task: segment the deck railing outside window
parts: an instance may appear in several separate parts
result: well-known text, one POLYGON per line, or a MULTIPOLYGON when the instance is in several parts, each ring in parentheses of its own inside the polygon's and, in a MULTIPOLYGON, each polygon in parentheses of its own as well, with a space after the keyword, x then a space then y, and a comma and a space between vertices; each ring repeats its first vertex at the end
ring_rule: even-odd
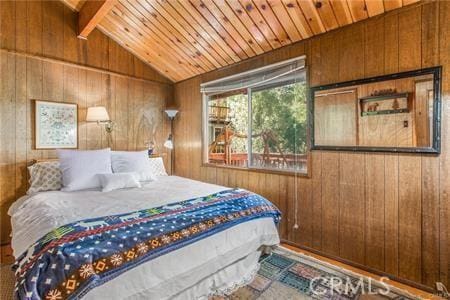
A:
POLYGON ((299 172, 303 173, 307 171, 307 146, 306 137, 307 125, 306 84, 304 68, 296 60, 293 65, 289 64, 275 67, 274 70, 266 69, 267 74, 261 74, 257 70, 255 75, 245 75, 243 79, 227 79, 225 83, 207 87, 203 90, 205 98, 206 117, 204 133, 207 151, 205 161, 212 164, 263 169, 284 170, 299 172))

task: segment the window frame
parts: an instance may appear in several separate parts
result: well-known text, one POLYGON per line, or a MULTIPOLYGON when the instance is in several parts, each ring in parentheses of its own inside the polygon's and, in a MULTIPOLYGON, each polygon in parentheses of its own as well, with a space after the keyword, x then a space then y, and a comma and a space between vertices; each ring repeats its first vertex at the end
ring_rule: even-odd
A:
MULTIPOLYGON (((305 123, 306 125, 306 145, 307 143, 306 152, 306 172, 291 170, 282 170, 267 168, 252 167, 250 163, 252 159, 252 138, 247 138, 248 158, 249 165, 246 167, 241 167, 229 165, 223 165, 208 162, 208 135, 209 113, 209 96, 202 92, 202 167, 211 167, 235 170, 250 171, 260 173, 284 175, 290 176, 311 178, 311 161, 310 132, 310 101, 309 97, 310 93, 309 74, 307 65, 305 65, 305 73, 306 95, 305 103, 307 115, 305 123)), ((252 88, 247 88, 248 120, 248 125, 247 132, 252 133, 252 88)))

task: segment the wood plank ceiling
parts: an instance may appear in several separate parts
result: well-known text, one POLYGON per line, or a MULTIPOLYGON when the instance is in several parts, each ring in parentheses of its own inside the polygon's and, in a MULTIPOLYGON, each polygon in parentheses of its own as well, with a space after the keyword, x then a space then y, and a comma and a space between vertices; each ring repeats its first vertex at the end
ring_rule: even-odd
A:
MULTIPOLYGON (((420 0, 252 0, 119 0, 97 26, 102 31, 173 81, 177 82, 272 50, 307 38, 411 4, 420 0)), ((79 11, 86 0, 63 0, 70 7, 79 11)))

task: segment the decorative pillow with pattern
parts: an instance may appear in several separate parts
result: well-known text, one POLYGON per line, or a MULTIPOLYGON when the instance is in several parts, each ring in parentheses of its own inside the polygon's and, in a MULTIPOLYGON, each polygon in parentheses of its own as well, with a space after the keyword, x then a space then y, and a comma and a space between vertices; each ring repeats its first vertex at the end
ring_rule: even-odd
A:
POLYGON ((62 187, 62 175, 60 170, 58 161, 50 161, 46 162, 41 162, 34 164, 28 168, 30 175, 30 187, 27 192, 27 194, 33 194, 38 192, 56 190, 60 190, 62 187))
POLYGON ((168 175, 165 169, 164 164, 162 157, 157 157, 155 158, 150 158, 150 162, 151 168, 152 173, 156 176, 166 176, 168 175))

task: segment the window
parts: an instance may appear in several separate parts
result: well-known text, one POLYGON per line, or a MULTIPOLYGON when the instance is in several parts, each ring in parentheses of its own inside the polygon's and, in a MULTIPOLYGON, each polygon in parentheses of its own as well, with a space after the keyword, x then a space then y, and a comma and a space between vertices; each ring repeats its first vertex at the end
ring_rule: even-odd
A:
POLYGON ((301 172, 306 174, 307 168, 307 107, 306 80, 304 64, 304 57, 292 60, 201 85, 204 98, 204 127, 205 161, 212 164, 241 167, 301 172))

